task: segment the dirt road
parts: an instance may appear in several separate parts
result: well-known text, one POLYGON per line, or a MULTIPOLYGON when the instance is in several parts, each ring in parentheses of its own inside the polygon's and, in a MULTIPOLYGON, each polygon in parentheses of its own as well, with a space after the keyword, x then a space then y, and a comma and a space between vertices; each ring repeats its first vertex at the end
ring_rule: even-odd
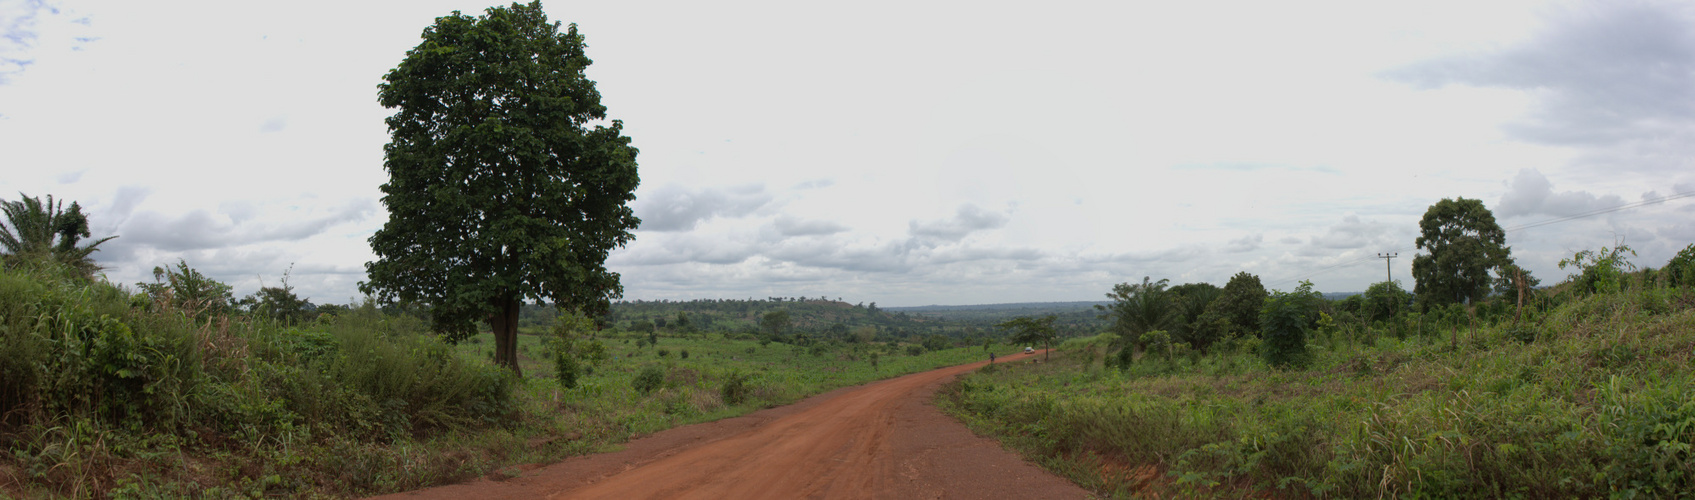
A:
MULTIPOLYGON (((629 442, 623 451, 579 457, 529 471, 522 476, 502 481, 484 480, 381 497, 405 500, 463 498, 588 498, 629 499, 662 498, 742 499, 845 498, 982 498, 1005 499, 1088 498, 1089 492, 1025 462, 990 439, 978 437, 929 403, 935 391, 957 375, 982 366, 982 362, 919 373, 819 395, 792 405, 759 411, 745 416, 671 429, 629 442)), ((1021 362, 1032 355, 1003 356, 1000 362, 1021 362)))

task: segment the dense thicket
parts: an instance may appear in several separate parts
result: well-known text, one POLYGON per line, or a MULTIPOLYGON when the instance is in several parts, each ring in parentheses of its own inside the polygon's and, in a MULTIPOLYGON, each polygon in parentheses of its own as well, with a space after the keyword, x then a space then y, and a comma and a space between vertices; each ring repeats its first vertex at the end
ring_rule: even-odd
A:
MULTIPOLYGON (((136 293, 103 281, 87 281, 76 268, 47 264, 0 269, 0 446, 11 452, 0 464, 15 463, 26 480, 76 491, 106 491, 118 477, 109 465, 122 457, 122 449, 155 450, 162 444, 200 454, 236 454, 266 464, 272 453, 294 446, 352 446, 495 425, 513 411, 511 389, 515 379, 495 366, 465 361, 413 319, 386 316, 370 305, 293 326, 262 316, 246 316, 212 308, 198 295, 170 293, 170 286, 153 293, 136 293)), ((367 478, 323 477, 319 481, 349 481, 354 490, 367 478)), ((349 456, 331 453, 317 459, 349 456)))

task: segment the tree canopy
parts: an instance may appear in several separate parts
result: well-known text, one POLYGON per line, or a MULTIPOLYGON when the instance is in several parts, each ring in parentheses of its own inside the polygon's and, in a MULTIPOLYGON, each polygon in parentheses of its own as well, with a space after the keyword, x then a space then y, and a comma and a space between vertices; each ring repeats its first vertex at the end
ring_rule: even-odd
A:
POLYGON ((516 325, 520 303, 543 301, 600 315, 622 291, 618 275, 603 266, 610 251, 628 243, 639 221, 628 205, 639 182, 635 149, 622 133, 622 123, 595 124, 608 116, 593 82, 583 72, 591 64, 575 24, 562 34, 535 3, 490 8, 478 18, 455 12, 422 31, 422 40, 379 84, 380 103, 396 112, 386 120, 392 139, 385 147, 385 167, 391 179, 381 186, 390 220, 369 239, 377 259, 365 265, 370 276, 360 289, 381 299, 425 304, 435 329, 456 340, 474 334, 477 320, 487 320, 496 335, 496 361, 516 371, 516 325))
POLYGON ((999 323, 996 327, 1012 331, 1007 342, 1028 345, 1039 343, 1044 346, 1044 359, 1048 357, 1052 340, 1056 337, 1057 333, 1053 326, 1053 322, 1057 319, 1057 315, 1047 315, 1039 318, 1031 317, 1019 317, 999 323))
POLYGON ((62 200, 56 202, 50 194, 45 200, 21 194, 18 201, 0 201, 0 210, 6 221, 0 224, 0 260, 9 267, 32 261, 52 261, 69 267, 85 278, 90 278, 102 268, 92 260, 91 254, 98 250, 99 245, 118 236, 110 236, 79 245, 81 239, 91 237, 88 221, 79 204, 73 201, 67 211, 62 200))
POLYGON ((1444 199, 1431 206, 1420 221, 1421 234, 1415 241, 1417 247, 1426 251, 1413 259, 1413 274, 1416 281, 1414 293, 1424 308, 1449 304, 1480 301, 1489 294, 1492 283, 1490 271, 1511 263, 1510 248, 1505 245, 1505 233, 1481 200, 1461 198, 1444 199))
POLYGON ((1122 283, 1115 285, 1107 296, 1115 302, 1108 306, 1096 306, 1110 312, 1114 321, 1114 329, 1131 342, 1140 334, 1160 328, 1164 323, 1172 297, 1166 290, 1169 281, 1165 279, 1153 281, 1148 276, 1139 284, 1122 283))
POLYGON ((1209 306, 1209 311, 1226 320, 1236 334, 1255 335, 1260 331, 1259 314, 1268 294, 1259 277, 1247 272, 1239 272, 1228 281, 1220 295, 1209 306))

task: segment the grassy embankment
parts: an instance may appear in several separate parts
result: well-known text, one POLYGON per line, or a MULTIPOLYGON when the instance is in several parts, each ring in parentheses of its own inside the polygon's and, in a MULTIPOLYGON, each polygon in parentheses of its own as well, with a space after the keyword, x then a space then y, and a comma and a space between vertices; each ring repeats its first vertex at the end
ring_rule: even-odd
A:
POLYGON ((944 406, 980 433, 993 435, 1039 464, 1086 487, 1111 496, 1421 498, 1687 497, 1695 488, 1695 291, 1637 286, 1634 290, 1575 299, 1536 316, 1533 328, 1515 330, 1510 323, 1397 338, 1379 329, 1320 332, 1307 340, 1314 359, 1305 370, 1274 370, 1246 349, 1191 357, 1142 357, 1126 371, 1101 366, 1107 337, 1068 342, 1054 363, 1004 365, 962 378, 939 396, 944 406))
MULTIPOLYGON (((658 346, 639 349, 625 338, 606 338, 611 356, 572 390, 558 390, 549 366, 530 364, 521 380, 488 363, 486 343, 444 344, 414 319, 386 315, 369 306, 302 325, 286 326, 272 321, 163 304, 110 283, 85 283, 56 270, 0 270, 0 448, 0 497, 234 498, 267 496, 342 497, 400 491, 489 475, 498 478, 517 473, 522 465, 611 449, 632 437, 678 425, 736 415, 843 386, 978 359, 982 348, 958 348, 910 356, 905 346, 833 347, 802 351, 786 344, 707 338, 661 338, 658 346), (665 376, 657 389, 645 395, 631 387, 636 372, 656 365, 665 376), (748 398, 740 404, 726 404, 720 389, 732 374, 743 376, 748 398), (870 351, 878 351, 878 368, 871 367, 870 351)), ((536 336, 522 336, 526 358, 547 359, 536 336)))

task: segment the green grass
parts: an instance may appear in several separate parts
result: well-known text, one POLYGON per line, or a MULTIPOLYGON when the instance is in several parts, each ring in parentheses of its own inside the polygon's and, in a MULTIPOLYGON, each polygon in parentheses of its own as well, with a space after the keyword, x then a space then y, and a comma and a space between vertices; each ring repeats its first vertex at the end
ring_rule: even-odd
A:
POLYGON ((385 315, 368 306, 294 327, 230 314, 193 319, 170 307, 111 284, 81 282, 48 272, 0 269, 0 448, 0 497, 143 498, 351 497, 402 491, 490 475, 510 475, 517 466, 613 449, 630 438, 684 424, 738 415, 844 386, 985 358, 981 347, 954 348, 909 357, 906 344, 830 345, 816 349, 707 336, 660 338, 659 345, 638 349, 632 338, 603 337, 611 357, 581 378, 579 387, 563 391, 555 381, 540 335, 520 335, 520 356, 527 378, 518 378, 491 363, 488 337, 451 346, 425 331, 420 320, 385 315), (630 380, 648 366, 660 370, 664 381, 650 394, 638 394, 630 380), (746 400, 726 405, 720 388, 731 379, 743 381, 746 400))
POLYGON ((1170 495, 1185 497, 1487 497, 1491 498, 1678 497, 1695 490, 1695 362, 1695 294, 1661 289, 1588 297, 1549 312, 1529 344, 1513 338, 1505 325, 1460 332, 1458 344, 1448 335, 1402 339, 1376 334, 1369 344, 1339 335, 1309 340, 1314 359, 1307 370, 1271 370, 1257 355, 1242 353, 1173 359, 1141 358, 1127 371, 1102 368, 1100 344, 1072 342, 1060 362, 1010 365, 969 375, 943 392, 942 404, 978 432, 994 435, 1046 467, 1100 493, 1120 497, 1170 495))

